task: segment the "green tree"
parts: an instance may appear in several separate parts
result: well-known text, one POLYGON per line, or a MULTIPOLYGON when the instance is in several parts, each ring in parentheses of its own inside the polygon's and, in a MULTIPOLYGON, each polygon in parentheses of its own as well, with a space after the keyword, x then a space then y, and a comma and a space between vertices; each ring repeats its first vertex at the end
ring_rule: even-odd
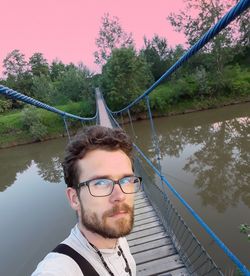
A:
POLYGON ((52 81, 54 81, 58 79, 66 70, 65 66, 61 61, 56 59, 57 60, 53 60, 51 65, 50 66, 50 77, 52 81))
POLYGON ((101 85, 104 91, 104 95, 110 108, 114 110, 120 109, 133 100, 143 92, 152 82, 152 76, 148 65, 145 60, 141 57, 136 55, 136 51, 131 48, 122 48, 120 49, 114 49, 110 58, 106 64, 103 68, 101 85))
MULTIPOLYGON (((186 5, 178 14, 172 13, 168 16, 168 19, 176 31, 184 33, 187 39, 188 44, 192 45, 212 26, 219 20, 232 5, 232 1, 213 0, 209 1, 203 0, 185 0, 186 5)), ((226 62, 233 58, 233 52, 230 48, 234 43, 234 30, 233 25, 229 25, 226 29, 222 30, 219 34, 204 47, 202 51, 210 54, 210 66, 211 70, 216 70, 216 74, 223 80, 223 68, 226 62)))
POLYGON ((4 72, 3 72, 7 77, 11 76, 14 77, 18 77, 18 76, 26 71, 27 71, 27 63, 25 60, 25 55, 20 52, 20 50, 16 49, 9 53, 8 53, 6 57, 3 61, 4 72))
MULTIPOLYGON (((3 62, 4 71, 4 75, 6 75, 7 76, 5 85, 13 89, 25 94, 29 96, 32 96, 31 92, 32 78, 32 77, 28 69, 28 65, 25 59, 25 55, 20 52, 21 51, 16 49, 11 52, 12 53, 7 54, 7 55, 3 62)), ((13 107, 19 107, 20 105, 21 104, 14 100, 12 100, 13 104, 13 107)))
POLYGON ((120 22, 118 18, 119 17, 111 17, 107 12, 102 18, 101 26, 99 32, 99 36, 96 40, 96 45, 98 49, 98 50, 94 52, 95 62, 95 63, 100 64, 102 65, 106 63, 111 54, 112 50, 115 48, 128 47, 132 47, 134 46, 134 42, 131 33, 126 33, 121 26, 120 22))
POLYGON ((154 36, 151 41, 145 37, 144 38, 144 48, 140 50, 140 55, 142 55, 145 59, 149 65, 155 81, 161 77, 161 76, 167 69, 171 64, 172 60, 172 49, 169 48, 167 44, 167 40, 164 38, 159 37, 158 35, 154 35, 154 36))
POLYGON ((47 60, 44 58, 42 53, 37 52, 32 55, 29 60, 29 64, 31 68, 31 72, 33 76, 35 76, 48 75, 49 71, 49 68, 47 60))
POLYGON ((54 100, 58 103, 63 104, 70 100, 74 102, 81 101, 86 101, 93 102, 93 97, 91 83, 91 74, 86 67, 80 68, 72 64, 67 66, 67 70, 62 74, 60 76, 57 80, 56 85, 56 92, 54 100))
POLYGON ((54 104, 53 99, 55 92, 54 84, 52 82, 48 76, 42 75, 40 76, 34 76, 33 79, 32 89, 32 93, 35 99, 44 102, 48 104, 54 104))

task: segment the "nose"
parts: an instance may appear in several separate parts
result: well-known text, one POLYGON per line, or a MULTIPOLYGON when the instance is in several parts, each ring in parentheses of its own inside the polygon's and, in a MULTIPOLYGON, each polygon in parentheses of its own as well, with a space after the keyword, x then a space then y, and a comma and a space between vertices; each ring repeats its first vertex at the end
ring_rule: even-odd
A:
POLYGON ((113 190, 111 196, 110 194, 110 198, 111 202, 119 201, 123 201, 124 200, 126 196, 121 189, 121 188, 118 182, 115 182, 113 190))

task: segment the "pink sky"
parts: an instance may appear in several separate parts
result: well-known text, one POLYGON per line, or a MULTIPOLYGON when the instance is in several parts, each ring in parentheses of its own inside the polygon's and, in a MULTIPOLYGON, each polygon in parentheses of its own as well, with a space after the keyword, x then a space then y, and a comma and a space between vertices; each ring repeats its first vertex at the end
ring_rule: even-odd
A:
POLYGON ((2 0, 0 7, 1 12, 0 21, 0 77, 2 74, 2 62, 8 53, 15 49, 18 49, 25 54, 27 60, 34 52, 41 52, 50 63, 55 57, 66 63, 72 62, 76 64, 81 61, 92 71, 98 71, 98 67, 94 63, 93 53, 96 49, 95 40, 98 36, 102 16, 108 12, 113 16, 117 16, 120 20, 121 25, 126 32, 132 32, 138 50, 142 47, 144 34, 150 39, 155 33, 167 38, 169 45, 173 46, 184 41, 184 36, 173 31, 173 29, 166 19, 169 13, 178 11, 183 5, 183 0, 175 0, 173 1, 161 0, 150 1, 140 0, 35 0, 2 0))

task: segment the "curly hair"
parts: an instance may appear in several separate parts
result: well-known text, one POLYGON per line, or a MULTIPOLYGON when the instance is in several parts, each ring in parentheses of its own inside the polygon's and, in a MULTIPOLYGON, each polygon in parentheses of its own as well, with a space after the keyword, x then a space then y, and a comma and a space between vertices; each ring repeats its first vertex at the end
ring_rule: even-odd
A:
POLYGON ((110 128, 99 126, 92 126, 87 128, 81 133, 76 136, 73 141, 68 144, 66 148, 66 152, 64 160, 62 164, 63 166, 64 176, 65 182, 68 187, 74 187, 78 184, 79 178, 79 171, 77 167, 77 161, 83 158, 90 151, 97 149, 108 150, 106 151, 122 150, 129 157, 132 163, 132 148, 133 150, 132 142, 128 135, 122 130, 117 128, 112 129, 110 128))

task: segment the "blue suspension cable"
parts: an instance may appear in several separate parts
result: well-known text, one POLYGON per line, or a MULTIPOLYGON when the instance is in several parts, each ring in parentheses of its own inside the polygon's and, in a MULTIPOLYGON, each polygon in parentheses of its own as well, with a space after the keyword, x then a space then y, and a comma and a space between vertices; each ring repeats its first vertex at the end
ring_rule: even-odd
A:
POLYGON ((97 112, 96 115, 94 117, 90 118, 86 118, 74 115, 60 110, 56 108, 39 101, 32 98, 2 85, 0 85, 0 94, 7 96, 7 97, 21 101, 37 107, 42 108, 51 112, 58 114, 62 116, 71 118, 79 120, 87 121, 91 121, 97 118, 97 112))
POLYGON ((241 0, 212 27, 187 51, 183 56, 162 75, 153 85, 140 96, 132 102, 127 106, 121 110, 112 112, 113 113, 117 114, 127 110, 143 99, 148 95, 164 80, 172 74, 184 63, 192 56, 196 53, 209 41, 214 37, 238 16, 243 12, 249 8, 250 4, 250 0, 241 0))

